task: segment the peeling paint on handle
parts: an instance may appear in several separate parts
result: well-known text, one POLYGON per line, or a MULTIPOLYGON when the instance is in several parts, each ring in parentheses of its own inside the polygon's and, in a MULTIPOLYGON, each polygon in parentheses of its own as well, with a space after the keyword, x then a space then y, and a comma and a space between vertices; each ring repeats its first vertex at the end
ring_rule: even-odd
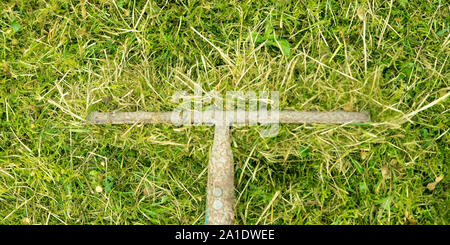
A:
POLYGON ((217 124, 215 127, 214 140, 210 155, 208 176, 207 205, 207 224, 216 225, 216 224, 225 225, 232 225, 234 221, 234 167, 231 147, 229 126, 222 124, 217 124))

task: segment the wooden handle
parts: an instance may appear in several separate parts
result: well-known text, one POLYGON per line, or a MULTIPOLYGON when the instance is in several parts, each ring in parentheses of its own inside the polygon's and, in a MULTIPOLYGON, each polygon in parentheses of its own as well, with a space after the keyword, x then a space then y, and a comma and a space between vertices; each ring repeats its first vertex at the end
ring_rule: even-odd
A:
POLYGON ((207 200, 206 219, 206 224, 215 225, 232 225, 234 222, 234 167, 231 147, 229 126, 225 125, 216 125, 215 127, 214 140, 210 156, 209 162, 207 200))

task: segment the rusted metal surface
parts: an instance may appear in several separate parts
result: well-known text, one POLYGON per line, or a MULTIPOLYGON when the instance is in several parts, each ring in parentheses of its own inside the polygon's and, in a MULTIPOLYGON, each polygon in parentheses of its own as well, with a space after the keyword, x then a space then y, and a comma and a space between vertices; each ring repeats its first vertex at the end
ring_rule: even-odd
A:
POLYGON ((210 153, 210 157, 208 167, 207 207, 207 223, 213 225, 230 225, 234 223, 234 167, 231 147, 229 126, 223 125, 216 125, 215 129, 213 145, 210 153))
MULTIPOLYGON (((226 120, 226 124, 230 125, 240 123, 245 124, 252 123, 292 123, 296 124, 307 123, 326 123, 333 124, 369 122, 370 118, 369 114, 364 112, 354 112, 336 111, 332 112, 316 111, 279 111, 279 116, 274 116, 276 111, 272 112, 267 115, 258 115, 258 111, 241 111, 226 111, 217 113, 213 111, 203 111, 201 114, 202 118, 202 122, 206 124, 215 125, 222 122, 222 120, 226 120), (242 115, 242 117, 237 117, 237 115, 242 115)), ((193 118, 194 112, 182 118, 174 117, 173 112, 141 112, 113 112, 109 113, 101 112, 91 112, 87 119, 87 123, 96 124, 127 124, 142 123, 146 124, 167 123, 182 124, 183 122, 192 124, 194 122, 193 118)))
POLYGON ((333 124, 354 123, 358 123, 369 122, 370 118, 369 114, 364 112, 354 112, 336 111, 332 112, 316 111, 280 111, 279 123, 326 123, 333 124))
POLYGON ((148 124, 165 123, 171 123, 171 112, 144 112, 141 111, 137 112, 92 112, 87 116, 86 122, 90 124, 125 124, 144 123, 148 124))

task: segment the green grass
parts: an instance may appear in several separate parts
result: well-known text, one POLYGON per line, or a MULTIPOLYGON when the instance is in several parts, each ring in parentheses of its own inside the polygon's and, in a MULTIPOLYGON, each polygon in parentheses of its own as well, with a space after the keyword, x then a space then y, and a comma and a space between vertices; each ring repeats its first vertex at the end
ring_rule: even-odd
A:
POLYGON ((236 164, 236 224, 449 224, 449 143, 450 7, 448 1, 265 1, 232 1, 226 4, 221 1, 100 1, 12 0, 0 3, 0 224, 204 224, 208 153, 212 142, 212 127, 178 127, 167 125, 107 125, 89 126, 82 123, 90 111, 164 111, 176 108, 169 98, 178 90, 192 91, 194 83, 201 84, 204 91, 280 91, 280 109, 370 111, 373 123, 366 125, 283 125, 275 138, 260 137, 261 126, 232 128, 234 160, 236 164), (433 188, 428 185, 440 176, 444 178, 433 188))

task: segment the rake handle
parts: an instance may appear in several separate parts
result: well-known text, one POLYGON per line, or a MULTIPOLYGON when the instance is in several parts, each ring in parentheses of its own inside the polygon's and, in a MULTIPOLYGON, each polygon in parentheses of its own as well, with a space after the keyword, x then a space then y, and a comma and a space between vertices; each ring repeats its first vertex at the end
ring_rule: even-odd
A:
POLYGON ((208 167, 207 207, 206 212, 206 224, 215 225, 232 225, 234 222, 234 168, 230 137, 230 129, 228 125, 215 125, 214 140, 210 156, 208 167))

